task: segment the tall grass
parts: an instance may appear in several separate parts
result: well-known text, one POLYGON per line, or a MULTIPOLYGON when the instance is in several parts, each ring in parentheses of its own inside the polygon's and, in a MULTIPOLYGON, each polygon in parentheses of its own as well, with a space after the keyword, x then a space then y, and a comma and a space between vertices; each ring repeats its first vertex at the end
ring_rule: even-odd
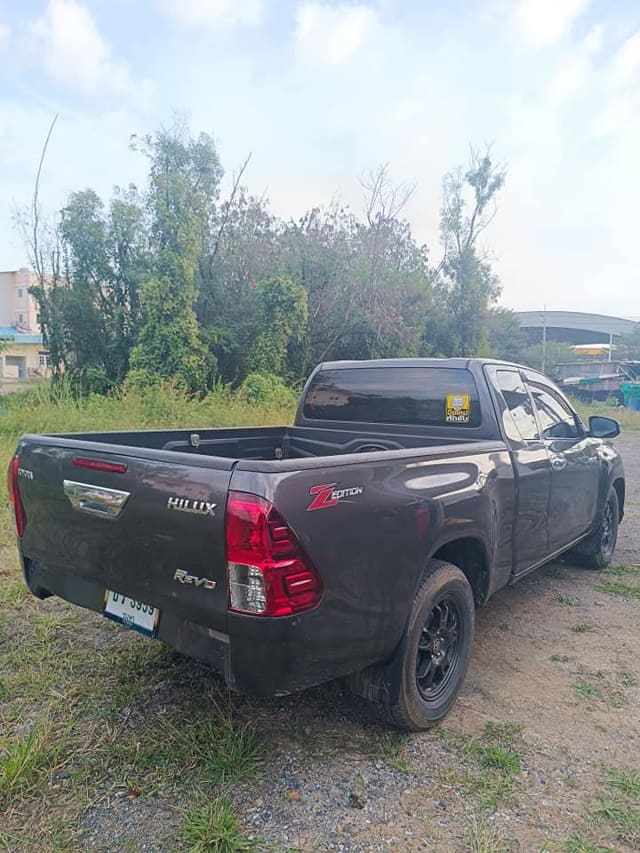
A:
POLYGON ((272 425, 291 423, 294 407, 292 403, 274 404, 249 403, 242 395, 220 386, 201 399, 195 399, 168 384, 143 390, 122 390, 109 396, 93 395, 84 399, 75 397, 66 383, 55 387, 47 383, 41 383, 30 390, 0 397, 0 437, 14 440, 25 433, 153 429, 230 427, 235 426, 272 425))

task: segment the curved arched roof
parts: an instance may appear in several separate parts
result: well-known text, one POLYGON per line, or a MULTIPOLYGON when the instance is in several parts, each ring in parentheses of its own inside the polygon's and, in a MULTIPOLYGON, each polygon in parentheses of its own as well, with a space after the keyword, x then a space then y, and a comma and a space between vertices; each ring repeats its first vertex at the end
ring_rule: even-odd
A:
POLYGON ((546 325, 547 329, 565 329, 586 332, 591 332, 602 335, 611 335, 618 336, 632 333, 637 324, 634 320, 604 315, 570 311, 542 310, 538 311, 525 311, 515 312, 522 328, 541 328, 546 325))

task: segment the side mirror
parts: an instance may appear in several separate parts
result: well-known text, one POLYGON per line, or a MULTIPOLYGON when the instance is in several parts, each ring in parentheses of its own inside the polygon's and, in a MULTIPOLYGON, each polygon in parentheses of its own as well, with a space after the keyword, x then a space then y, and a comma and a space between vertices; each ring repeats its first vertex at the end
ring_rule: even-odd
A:
POLYGON ((591 416, 589 419, 589 431, 591 436, 604 439, 610 438, 614 438, 619 435, 621 431, 619 422, 615 419, 603 416, 591 416))

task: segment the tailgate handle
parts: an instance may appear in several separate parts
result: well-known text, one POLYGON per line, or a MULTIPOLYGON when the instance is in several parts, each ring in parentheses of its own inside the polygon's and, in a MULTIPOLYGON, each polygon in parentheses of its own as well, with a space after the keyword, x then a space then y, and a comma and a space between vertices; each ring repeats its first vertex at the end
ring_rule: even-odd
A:
POLYGON ((64 480, 63 484, 65 493, 74 509, 99 516, 110 518, 115 518, 119 516, 130 495, 129 492, 83 483, 68 480, 64 480))

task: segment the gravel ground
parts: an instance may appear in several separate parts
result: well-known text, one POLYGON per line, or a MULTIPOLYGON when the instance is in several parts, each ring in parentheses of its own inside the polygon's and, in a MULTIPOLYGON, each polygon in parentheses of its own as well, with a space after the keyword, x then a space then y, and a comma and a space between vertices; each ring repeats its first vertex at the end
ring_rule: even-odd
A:
MULTIPOLYGON (((640 763, 640 601, 608 594, 601 589, 603 576, 557 563, 498 593, 478 614, 474 654, 466 683, 455 707, 442 725, 426 733, 400 737, 379 723, 371 706, 332 683, 283 700, 265 701, 233 697, 238 718, 252 722, 265 745, 265 759, 256 776, 231 788, 229 794, 244 831, 261 840, 261 850, 340 851, 562 851, 590 853, 603 849, 626 851, 636 849, 636 838, 600 816, 601 797, 608 795, 607 781, 612 771, 638 771, 640 763), (510 770, 504 769, 501 747, 517 762, 510 770)), ((188 805, 187 795, 167 786, 148 795, 126 797, 110 788, 86 808, 81 819, 82 850, 176 851, 181 809, 188 805)), ((139 701, 131 718, 131 732, 144 725, 145 715, 184 702, 217 682, 204 665, 176 656, 167 656, 166 669, 159 672, 152 695, 139 701)), ((621 528, 616 563, 627 566, 640 565, 640 435, 620 438, 627 472, 627 516, 621 528)), ((87 613, 87 629, 103 639, 113 627, 87 613)), ((146 640, 127 636, 126 642, 140 649, 146 640)))

